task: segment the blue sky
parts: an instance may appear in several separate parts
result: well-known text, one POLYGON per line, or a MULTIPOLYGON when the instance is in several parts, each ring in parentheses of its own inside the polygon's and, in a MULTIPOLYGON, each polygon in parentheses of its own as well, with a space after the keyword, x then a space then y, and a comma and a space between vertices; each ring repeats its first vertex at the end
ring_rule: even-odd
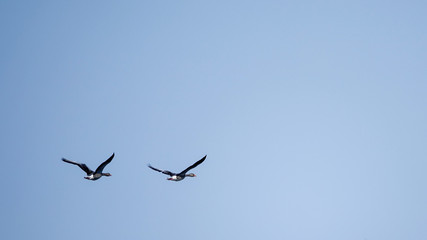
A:
POLYGON ((180 237, 211 240, 224 239, 281 239, 376 240, 427 239, 426 183, 427 127, 427 57, 426 4, 422 1, 391 2, 375 1, 340 2, 336 1, 175 1, 72 1, 4 1, 0 3, 0 88, 2 165, 0 230, 4 239, 155 239, 160 240, 180 237), (114 152, 117 157, 104 169, 114 176, 93 182, 83 179, 85 174, 77 167, 61 162, 62 156, 85 164, 94 169, 114 152), (147 169, 146 164, 179 172, 206 154, 208 159, 193 171, 198 175, 181 182, 165 181, 166 176, 147 169))

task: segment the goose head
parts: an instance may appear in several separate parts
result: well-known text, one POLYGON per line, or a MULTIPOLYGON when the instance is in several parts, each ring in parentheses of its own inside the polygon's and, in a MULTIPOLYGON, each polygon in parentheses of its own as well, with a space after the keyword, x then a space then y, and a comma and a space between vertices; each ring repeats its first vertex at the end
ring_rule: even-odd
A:
POLYGON ((108 176, 106 177, 113 176, 109 173, 102 173, 103 176, 108 176))
POLYGON ((185 175, 188 177, 195 177, 197 176, 193 173, 190 173, 185 175))

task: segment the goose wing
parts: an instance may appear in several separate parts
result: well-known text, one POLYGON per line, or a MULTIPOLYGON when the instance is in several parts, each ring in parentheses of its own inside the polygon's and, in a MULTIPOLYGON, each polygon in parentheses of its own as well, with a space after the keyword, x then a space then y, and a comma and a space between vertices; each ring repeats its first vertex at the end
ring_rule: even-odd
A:
POLYGON ((68 160, 64 158, 61 159, 64 161, 64 162, 79 166, 84 172, 86 172, 87 175, 89 175, 93 173, 93 171, 89 168, 86 166, 86 164, 74 162, 75 161, 68 160))
POLYGON ((100 165, 98 167, 95 172, 98 173, 102 173, 102 172, 106 165, 110 163, 114 157, 115 156, 114 152, 109 158, 100 165))
POLYGON ((194 168, 200 164, 206 159, 207 155, 204 156, 204 157, 196 162, 192 165, 187 168, 180 173, 180 174, 184 174, 190 170, 194 168))
POLYGON ((171 172, 167 170, 162 170, 155 168, 150 165, 148 165, 148 167, 155 171, 160 172, 167 175, 172 176, 177 174, 171 172))

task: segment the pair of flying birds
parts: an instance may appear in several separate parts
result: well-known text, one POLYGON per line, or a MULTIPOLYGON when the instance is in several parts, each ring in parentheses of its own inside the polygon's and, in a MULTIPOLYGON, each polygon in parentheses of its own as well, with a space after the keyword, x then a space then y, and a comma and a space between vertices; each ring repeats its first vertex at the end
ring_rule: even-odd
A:
MULTIPOLYGON (((95 171, 93 171, 89 168, 88 168, 86 164, 82 163, 78 163, 73 161, 62 158, 63 161, 72 164, 79 166, 79 167, 88 175, 83 178, 90 180, 96 180, 102 177, 103 176, 111 176, 111 174, 109 173, 103 173, 103 168, 104 170, 105 166, 111 162, 115 155, 114 152, 109 158, 100 165, 98 167, 95 171)), ((150 165, 148 165, 148 167, 154 170, 170 176, 167 180, 178 181, 182 180, 186 177, 193 177, 197 176, 193 173, 189 173, 187 174, 188 171, 194 168, 200 164, 206 159, 207 155, 204 156, 204 157, 196 162, 195 163, 179 173, 174 173, 167 170, 162 170, 155 168, 150 165)))

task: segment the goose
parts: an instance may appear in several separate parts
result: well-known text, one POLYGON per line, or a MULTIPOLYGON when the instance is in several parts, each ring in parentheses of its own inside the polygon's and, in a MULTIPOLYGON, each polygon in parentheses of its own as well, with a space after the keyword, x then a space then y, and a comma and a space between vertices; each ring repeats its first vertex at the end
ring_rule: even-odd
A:
POLYGON ((114 152, 108 159, 98 166, 98 168, 94 171, 96 172, 93 171, 89 168, 83 163, 79 163, 63 158, 62 159, 64 162, 79 166, 85 173, 86 171, 87 176, 84 177, 85 179, 94 181, 102 177, 103 176, 111 176, 111 174, 109 173, 104 173, 102 172, 106 165, 110 163, 114 157, 115 156, 114 152))
POLYGON ((200 164, 206 159, 207 155, 204 156, 204 157, 196 162, 192 165, 187 168, 181 172, 179 173, 174 173, 167 170, 163 170, 152 167, 149 163, 148 166, 148 167, 156 171, 171 176, 166 180, 176 181, 180 181, 184 179, 186 177, 195 177, 197 176, 193 173, 191 173, 187 174, 188 171, 194 168, 200 164))

